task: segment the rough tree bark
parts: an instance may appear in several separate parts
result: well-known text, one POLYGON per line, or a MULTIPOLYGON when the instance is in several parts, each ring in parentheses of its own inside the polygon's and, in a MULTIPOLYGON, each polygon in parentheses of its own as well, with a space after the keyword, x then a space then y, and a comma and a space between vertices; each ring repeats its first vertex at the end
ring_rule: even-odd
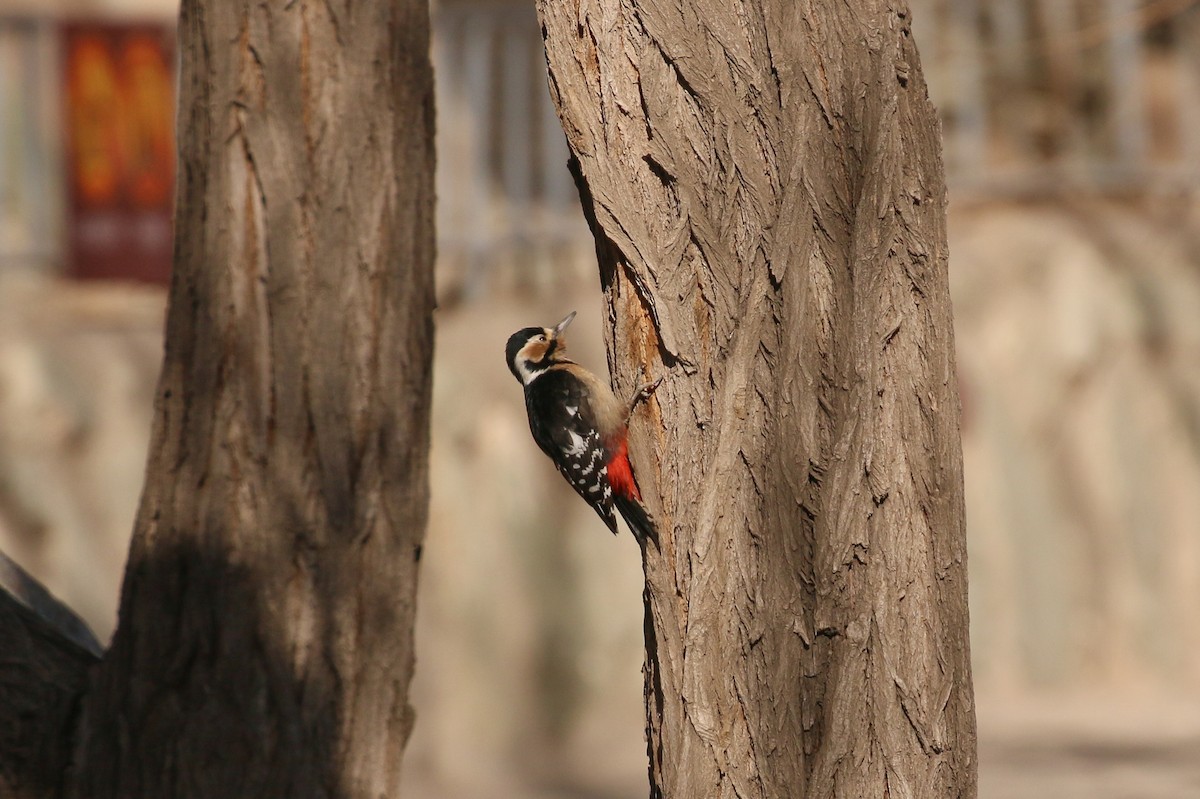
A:
MULTIPOLYGON (((150 459, 123 588, 119 625, 112 646, 75 696, 78 713, 58 726, 73 748, 69 767, 52 751, 8 781, 18 796, 129 797, 396 797, 402 750, 413 722, 406 694, 413 667, 412 632, 417 566, 426 518, 433 295, 433 118, 428 9, 424 0, 249 3, 242 0, 184 0, 179 31, 182 61, 175 263, 150 459)), ((41 658, 83 672, 89 658, 70 649, 41 658)))
POLYGON ((633 424, 634 468, 662 531, 662 550, 646 552, 646 679, 651 795, 680 799, 711 797, 967 797, 975 795, 975 731, 969 653, 959 418, 947 273, 944 178, 938 132, 903 1, 763 0, 538 0, 550 78, 597 246, 608 306, 610 369, 623 394, 660 373, 669 375, 633 424))

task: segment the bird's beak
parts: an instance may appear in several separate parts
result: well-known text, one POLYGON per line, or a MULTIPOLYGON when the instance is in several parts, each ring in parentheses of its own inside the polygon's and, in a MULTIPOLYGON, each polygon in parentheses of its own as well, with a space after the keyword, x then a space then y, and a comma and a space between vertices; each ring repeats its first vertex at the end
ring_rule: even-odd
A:
POLYGON ((576 312, 572 311, 554 327, 555 338, 561 336, 576 316, 576 312))

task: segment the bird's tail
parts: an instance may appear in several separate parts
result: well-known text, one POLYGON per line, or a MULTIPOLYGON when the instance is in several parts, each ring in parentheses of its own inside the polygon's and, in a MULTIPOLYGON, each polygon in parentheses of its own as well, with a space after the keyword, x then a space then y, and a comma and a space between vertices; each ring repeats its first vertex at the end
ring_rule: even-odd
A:
POLYGON ((614 499, 617 508, 640 544, 644 546, 647 541, 652 541, 656 549, 660 548, 659 536, 654 520, 640 503, 634 498, 617 495, 614 499))

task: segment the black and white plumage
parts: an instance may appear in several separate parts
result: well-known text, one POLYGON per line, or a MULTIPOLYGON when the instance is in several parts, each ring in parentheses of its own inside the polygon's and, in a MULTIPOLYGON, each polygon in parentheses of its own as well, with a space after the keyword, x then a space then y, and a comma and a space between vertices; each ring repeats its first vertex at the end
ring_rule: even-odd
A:
POLYGON ((639 539, 658 541, 654 523, 641 505, 641 498, 627 455, 627 420, 630 405, 620 402, 605 382, 566 357, 562 334, 575 316, 574 311, 553 328, 526 327, 511 336, 505 349, 509 368, 524 387, 527 415, 534 440, 576 492, 594 509, 614 534, 618 530, 614 509, 619 511, 639 539))
POLYGON ((610 455, 594 422, 595 414, 583 389, 583 383, 566 369, 547 371, 529 384, 526 391, 527 412, 531 423, 531 431, 537 444, 552 460, 557 469, 574 489, 599 512, 613 530, 616 525, 611 506, 612 488, 608 480, 607 460, 610 455))

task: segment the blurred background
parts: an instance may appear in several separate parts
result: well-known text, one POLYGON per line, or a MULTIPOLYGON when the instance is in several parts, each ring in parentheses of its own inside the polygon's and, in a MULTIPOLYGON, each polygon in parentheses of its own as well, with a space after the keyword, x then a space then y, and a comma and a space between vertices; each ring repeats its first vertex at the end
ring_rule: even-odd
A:
MULTIPOLYGON (((1200 797, 1200 3, 1195 0, 913 0, 914 26, 931 92, 941 114, 950 194, 951 262, 963 407, 973 646, 981 742, 982 798, 1200 797)), ((417 728, 407 754, 407 796, 437 799, 644 797, 641 576, 637 548, 627 535, 613 540, 529 441, 519 389, 503 365, 502 346, 511 331, 580 310, 570 343, 580 361, 603 369, 598 282, 590 240, 567 172, 565 146, 545 89, 539 33, 530 2, 442 2, 434 11, 439 127, 439 308, 432 463, 433 501, 418 619, 417 728)), ((78 611, 104 641, 114 626, 122 566, 142 479, 169 269, 175 6, 172 0, 0 0, 0 547, 78 611)))

